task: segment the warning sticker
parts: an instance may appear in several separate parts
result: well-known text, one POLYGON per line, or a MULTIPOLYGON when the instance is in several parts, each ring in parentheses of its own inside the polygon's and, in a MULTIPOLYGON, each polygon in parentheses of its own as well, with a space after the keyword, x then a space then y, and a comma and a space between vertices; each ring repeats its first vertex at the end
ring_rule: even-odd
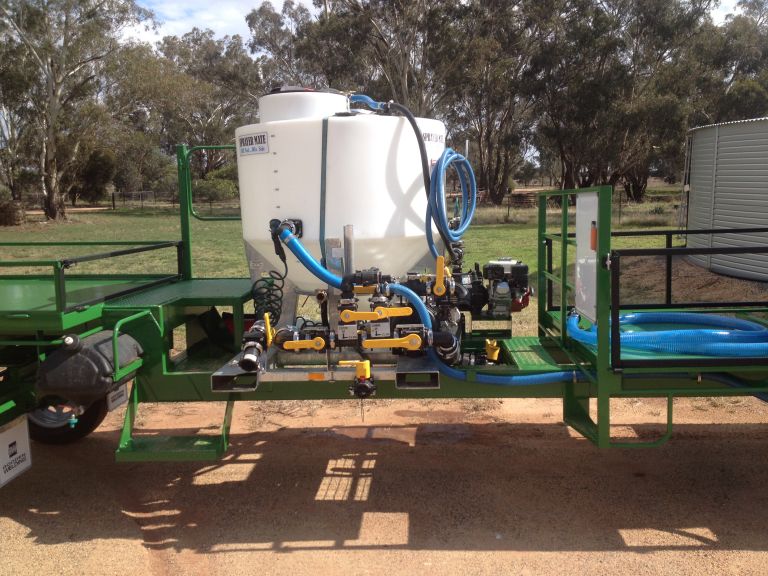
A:
POLYGON ((268 135, 267 131, 248 135, 243 135, 238 138, 238 150, 240 156, 255 154, 264 154, 269 152, 268 135))

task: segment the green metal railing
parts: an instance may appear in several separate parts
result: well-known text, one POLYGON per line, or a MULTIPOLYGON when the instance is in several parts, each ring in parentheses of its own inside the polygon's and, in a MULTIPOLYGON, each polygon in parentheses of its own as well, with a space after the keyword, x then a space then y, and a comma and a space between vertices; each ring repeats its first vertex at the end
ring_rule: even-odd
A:
POLYGON ((143 358, 138 358, 124 367, 120 366, 118 341, 121 329, 124 325, 148 316, 150 318, 160 334, 162 334, 162 329, 150 310, 146 309, 129 316, 119 319, 115 324, 113 328, 112 340, 113 362, 113 381, 118 382, 136 370, 143 365, 143 358))
POLYGON ((191 217, 201 221, 237 221, 241 220, 240 216, 202 216, 194 208, 192 192, 192 184, 190 162, 195 152, 210 150, 236 150, 234 145, 197 146, 191 147, 181 144, 176 147, 179 196, 181 235, 181 241, 183 245, 183 260, 180 268, 183 279, 188 280, 193 278, 193 273, 191 243, 191 217))
MULTIPOLYGON (((602 326, 609 326, 611 294, 609 253, 611 249, 611 198, 613 191, 611 185, 573 190, 559 190, 540 193, 538 224, 538 315, 540 337, 552 336, 575 364, 589 367, 588 374, 593 389, 586 393, 580 392, 574 383, 564 385, 563 402, 564 421, 600 447, 612 446, 610 435, 610 395, 621 391, 621 378, 611 370, 610 362, 609 331, 599 329, 596 352, 570 339, 567 333, 567 321, 570 294, 574 291, 574 285, 569 280, 569 247, 575 247, 575 241, 569 232, 569 203, 580 195, 588 193, 596 193, 598 198, 597 235, 596 322, 602 326), (558 199, 560 206, 559 224, 556 231, 549 232, 547 222, 548 201, 553 198, 558 199), (597 397, 597 422, 593 421, 590 415, 589 401, 591 397, 597 397), (553 245, 559 245, 559 272, 553 271, 553 245), (554 306, 553 291, 556 284, 559 290, 559 302, 554 306)), ((666 434, 671 434, 671 425, 666 434)))
MULTIPOLYGON (((115 241, 95 242, 81 241, 79 242, 0 242, 0 247, 32 248, 67 247, 132 246, 124 249, 72 257, 53 259, 5 260, 0 262, 0 268, 50 268, 54 282, 55 311, 59 313, 65 313, 91 304, 102 299, 68 305, 67 296, 65 271, 79 263, 89 262, 174 247, 177 251, 177 274, 171 274, 150 276, 142 275, 141 277, 150 280, 140 286, 114 293, 111 297, 126 295, 137 290, 181 276, 181 266, 184 259, 184 247, 181 241, 115 241)), ((15 317, 20 318, 30 318, 29 313, 21 312, 15 317)), ((132 278, 136 276, 121 274, 120 278, 132 278)))

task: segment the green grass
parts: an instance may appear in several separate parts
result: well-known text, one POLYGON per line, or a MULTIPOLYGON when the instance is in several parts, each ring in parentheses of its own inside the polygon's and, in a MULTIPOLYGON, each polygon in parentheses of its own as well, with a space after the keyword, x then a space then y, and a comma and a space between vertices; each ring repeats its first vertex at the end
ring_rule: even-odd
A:
MULTIPOLYGON (((181 237, 178 213, 171 209, 150 212, 135 210, 123 210, 76 214, 71 216, 69 221, 61 223, 32 222, 18 228, 0 228, 0 241, 63 241, 86 240, 120 241, 175 240, 181 237)), ((531 275, 537 271, 536 210, 525 210, 518 213, 517 218, 524 223, 480 225, 473 226, 465 235, 466 261, 467 266, 506 256, 521 260, 528 264, 531 275)), ((203 222, 193 220, 193 260, 195 275, 202 277, 243 277, 248 275, 239 222, 203 222)), ((79 265, 77 272, 84 273, 107 272, 168 272, 175 269, 175 251, 164 250, 79 265)), ((101 251, 97 248, 58 247, 50 249, 27 249, 3 248, 2 260, 23 258, 57 258, 101 251)), ((663 237, 647 238, 615 238, 613 244, 615 248, 644 247, 663 247, 663 237)), ((645 208, 648 222, 657 226, 639 226, 633 219, 631 228, 654 228, 659 226, 657 210, 645 208)), ((550 229, 556 229, 554 212, 549 215, 550 229)), ((668 221, 662 219, 661 228, 670 228, 668 221)))
MULTIPOLYGON (((149 212, 136 209, 73 214, 67 222, 59 223, 31 222, 18 228, 0 228, 0 241, 117 241, 176 240, 180 238, 178 211, 169 208, 149 212)), ((536 222, 537 210, 518 210, 515 223, 480 225, 473 225, 464 237, 466 250, 465 269, 477 262, 482 266, 487 261, 506 256, 521 260, 528 264, 531 281, 535 288, 537 268, 536 222)), ((246 277, 248 273, 239 222, 204 222, 193 220, 193 266, 196 277, 246 277)), ((175 249, 157 251, 81 264, 67 273, 93 274, 98 273, 174 273, 176 269, 175 249)), ((61 247, 50 249, 20 249, 2 247, 0 251, 0 260, 40 258, 51 259, 115 249, 61 247)), ((513 318, 515 334, 536 334, 535 304, 513 318)), ((663 247, 664 237, 613 238, 613 248, 646 247, 663 247)), ((636 226, 645 229, 660 215, 645 205, 636 217, 647 225, 636 226)), ((15 269, 0 268, 0 274, 19 273, 50 273, 50 269, 15 269)), ((556 230, 560 218, 553 210, 548 216, 550 230, 556 230)), ((569 258, 569 270, 573 268, 573 250, 569 258)), ((306 308, 301 314, 313 316, 312 310, 306 308)), ((660 227, 667 229, 672 226, 665 220, 660 227)), ((555 250, 554 261, 559 262, 559 253, 555 250)))
MULTIPOLYGON (((75 214, 66 223, 33 222, 17 228, 0 228, 0 242, 15 241, 129 241, 180 240, 180 228, 178 212, 170 209, 153 213, 128 210, 75 214)), ((193 221, 193 260, 196 275, 203 277, 243 277, 248 275, 239 222, 207 222, 193 221)), ((78 265, 78 273, 112 272, 142 272, 153 273, 174 271, 176 264, 175 250, 170 249, 127 256, 78 265)), ((4 248, 1 259, 57 258, 104 251, 96 247, 61 247, 41 249, 4 248)))

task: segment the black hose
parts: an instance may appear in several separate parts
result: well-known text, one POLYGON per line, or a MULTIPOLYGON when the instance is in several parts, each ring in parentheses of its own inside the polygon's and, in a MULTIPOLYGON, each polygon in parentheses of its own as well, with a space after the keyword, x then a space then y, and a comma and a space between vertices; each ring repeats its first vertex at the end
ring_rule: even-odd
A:
POLYGON ((256 318, 261 319, 266 313, 270 313, 270 321, 274 326, 279 322, 282 309, 283 291, 285 279, 287 275, 287 263, 284 261, 284 270, 283 274, 275 270, 271 270, 267 277, 260 278, 254 282, 251 292, 254 303, 256 318))
MULTIPOLYGON (((386 104, 388 110, 397 112, 406 118, 410 124, 417 138, 421 160, 425 192, 429 201, 431 178, 429 167, 429 162, 423 136, 414 116, 407 107, 395 102, 390 102, 386 104)), ((440 226, 436 226, 446 249, 449 254, 451 262, 455 261, 456 257, 451 243, 440 226)), ((427 222, 425 226, 431 226, 432 222, 427 222)))

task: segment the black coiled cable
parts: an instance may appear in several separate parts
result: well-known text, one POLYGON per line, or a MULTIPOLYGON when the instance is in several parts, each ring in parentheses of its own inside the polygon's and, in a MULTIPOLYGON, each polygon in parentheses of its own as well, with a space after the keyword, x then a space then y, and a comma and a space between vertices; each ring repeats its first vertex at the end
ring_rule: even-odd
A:
POLYGON ((274 326, 279 322, 282 309, 283 290, 287 271, 287 263, 282 274, 275 270, 271 270, 268 275, 257 280, 252 287, 252 296, 254 303, 256 318, 261 319, 266 313, 270 313, 270 321, 274 326))

